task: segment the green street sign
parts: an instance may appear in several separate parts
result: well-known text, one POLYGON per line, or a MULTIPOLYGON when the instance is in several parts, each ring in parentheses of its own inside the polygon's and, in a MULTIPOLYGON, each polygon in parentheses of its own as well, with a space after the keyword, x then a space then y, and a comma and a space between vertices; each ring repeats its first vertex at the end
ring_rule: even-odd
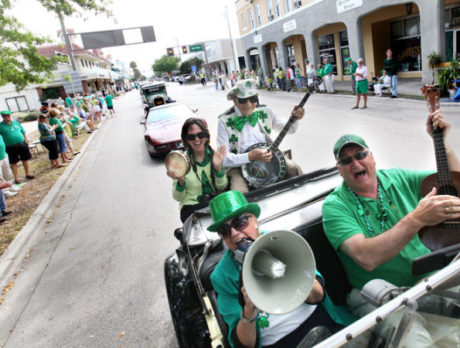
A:
POLYGON ((189 45, 189 52, 194 52, 203 51, 203 44, 197 44, 193 45, 189 45))

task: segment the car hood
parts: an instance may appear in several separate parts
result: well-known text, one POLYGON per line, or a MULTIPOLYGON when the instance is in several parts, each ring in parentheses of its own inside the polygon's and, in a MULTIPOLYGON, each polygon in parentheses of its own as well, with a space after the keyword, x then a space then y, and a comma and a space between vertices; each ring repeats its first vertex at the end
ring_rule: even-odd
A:
POLYGON ((148 124, 147 123, 146 128, 145 135, 148 135, 154 142, 161 143, 165 143, 175 141, 181 139, 181 130, 184 120, 182 119, 175 119, 173 120, 165 120, 148 124))

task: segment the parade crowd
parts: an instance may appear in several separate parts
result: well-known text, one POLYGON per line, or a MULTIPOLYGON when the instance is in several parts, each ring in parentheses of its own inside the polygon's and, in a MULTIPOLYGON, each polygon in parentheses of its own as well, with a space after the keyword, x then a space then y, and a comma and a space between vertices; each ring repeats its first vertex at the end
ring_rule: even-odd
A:
MULTIPOLYGON (((68 95, 62 104, 43 102, 37 122, 39 137, 39 142, 48 152, 51 168, 61 168, 71 161, 79 152, 74 149, 71 139, 78 136, 80 132, 85 131, 91 133, 97 130, 97 124, 105 117, 116 117, 113 105, 113 96, 106 92, 104 97, 98 94, 79 96, 68 95)), ((29 163, 32 159, 30 147, 32 145, 25 130, 19 122, 14 120, 10 111, 1 111, 2 121, 0 125, 0 224, 5 222, 13 211, 7 210, 6 198, 13 197, 19 193, 24 182, 19 176, 18 163, 22 161, 26 180, 32 180, 36 177, 31 173, 29 163)), ((38 146, 37 142, 32 146, 38 146)))
MULTIPOLYGON (((242 167, 253 162, 270 162, 274 153, 265 148, 248 148, 257 143, 272 143, 273 130, 279 131, 285 124, 268 106, 259 103, 256 79, 236 79, 226 97, 233 105, 219 116, 217 132, 217 150, 210 146, 210 131, 205 121, 198 118, 190 118, 183 124, 181 136, 192 169, 185 176, 177 177, 173 170, 167 170, 167 175, 172 178, 173 198, 179 202, 180 216, 183 222, 191 216, 195 210, 208 206, 213 221, 207 230, 217 232, 228 248, 211 275, 212 284, 217 293, 218 308, 229 329, 228 340, 233 347, 295 347, 313 327, 323 326, 333 333, 377 308, 362 298, 360 291, 367 282, 374 279, 384 279, 398 287, 411 287, 427 275, 413 276, 410 265, 415 258, 430 253, 430 249, 421 243, 417 233, 422 227, 435 225, 448 220, 460 218, 460 198, 437 193, 436 187, 423 198, 420 186, 423 179, 434 171, 418 171, 397 168, 377 171, 373 153, 363 138, 354 134, 344 134, 331 147, 338 171, 344 181, 327 198, 323 205, 323 225, 325 234, 341 261, 353 290, 347 296, 347 307, 336 306, 325 291, 325 281, 318 271, 310 294, 300 307, 284 315, 260 313, 247 294, 240 278, 242 264, 235 257, 235 252, 244 240, 257 240, 262 234, 259 224, 260 206, 254 203, 248 203, 244 195, 250 188, 246 177, 242 175, 242 167)), ((427 328, 427 320, 418 314, 406 341, 406 347, 433 347, 434 340, 427 328)), ((358 59, 357 65, 353 67, 358 107, 361 96, 366 108, 367 72, 362 59, 358 59)), ((445 138, 450 128, 441 111, 437 110, 426 117, 426 128, 429 136, 433 137, 433 129, 442 129, 445 138)), ((452 171, 460 171, 460 162, 444 139, 449 167, 452 171)), ((291 114, 295 120, 289 132, 294 134, 305 113, 303 107, 295 106, 291 114)), ((333 81, 326 60, 323 75, 326 92, 333 93, 333 81)), ((302 174, 302 169, 291 160, 287 162, 286 179, 302 174)), ((393 74, 390 50, 382 83, 388 85, 388 75, 393 74)), ((399 316, 384 320, 383 327, 390 327, 399 321, 399 316)), ((281 68, 274 72, 274 78, 279 79, 284 72, 281 68)), ((396 93, 396 82, 390 83, 396 93)), ((284 87, 282 80, 276 83, 284 87)), ((350 59, 347 63, 356 64, 350 59)))

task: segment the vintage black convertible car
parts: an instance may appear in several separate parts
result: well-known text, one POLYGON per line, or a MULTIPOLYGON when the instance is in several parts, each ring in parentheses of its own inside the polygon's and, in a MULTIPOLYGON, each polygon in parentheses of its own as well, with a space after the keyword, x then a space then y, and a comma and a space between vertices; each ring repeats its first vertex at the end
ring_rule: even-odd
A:
MULTIPOLYGON (((427 311, 426 306, 417 306, 423 299, 435 297, 436 310, 428 310, 433 322, 441 322, 444 330, 437 330, 433 337, 441 347, 460 347, 460 260, 454 260, 460 251, 460 245, 455 245, 418 260, 413 265, 413 272, 420 274, 431 271, 435 271, 422 282, 409 289, 400 289, 379 283, 373 285, 367 295, 370 302, 380 306, 374 311, 330 337, 320 334, 301 343, 300 347, 341 347, 402 347, 417 311, 427 311), (397 326, 384 336, 377 327, 382 320, 401 311, 403 315, 397 326)), ((175 234, 181 245, 174 254, 166 259, 164 267, 165 282, 172 319, 180 347, 230 347, 227 338, 227 327, 217 308, 216 294, 210 282, 210 275, 225 251, 225 247, 218 235, 207 231, 212 219, 207 208, 191 216, 175 234)), ((262 229, 268 231, 287 229, 297 232, 308 242, 314 253, 317 268, 325 278, 326 290, 335 304, 345 306, 347 294, 351 288, 339 259, 323 232, 321 211, 323 200, 342 181, 336 169, 332 168, 313 172, 253 191, 246 195, 248 201, 258 203, 261 208, 260 224, 262 229)))

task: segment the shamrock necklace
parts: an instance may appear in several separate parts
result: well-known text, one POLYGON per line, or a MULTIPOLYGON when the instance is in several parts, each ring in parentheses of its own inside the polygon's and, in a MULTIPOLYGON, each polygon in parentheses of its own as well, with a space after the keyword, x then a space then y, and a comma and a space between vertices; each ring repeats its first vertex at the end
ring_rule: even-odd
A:
MULTIPOLYGON (((358 207, 358 211, 362 211, 368 230, 371 236, 375 236, 377 234, 372 227, 369 218, 370 213, 368 209, 367 209, 362 201, 356 193, 347 185, 346 186, 350 193, 355 199, 355 201, 358 207)), ((383 189, 379 180, 378 185, 378 198, 379 214, 377 218, 380 222, 380 233, 384 231, 384 225, 388 217, 388 213, 384 206, 383 201, 383 189)))

